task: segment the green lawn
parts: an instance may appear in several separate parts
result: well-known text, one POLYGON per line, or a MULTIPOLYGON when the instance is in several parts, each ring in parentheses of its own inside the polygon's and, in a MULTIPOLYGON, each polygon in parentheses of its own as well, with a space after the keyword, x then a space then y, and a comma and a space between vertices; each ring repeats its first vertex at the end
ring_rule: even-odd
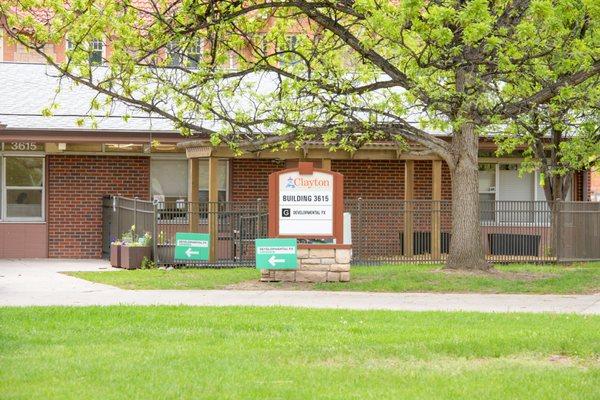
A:
POLYGON ((353 268, 351 274, 352 282, 348 285, 340 283, 336 284, 320 284, 315 287, 319 289, 385 292, 441 292, 516 293, 549 294, 600 293, 600 263, 588 263, 569 266, 553 265, 528 265, 516 264, 495 266, 496 272, 491 274, 466 274, 458 272, 450 272, 440 271, 440 266, 410 264, 399 266, 391 266, 361 267, 353 268))
POLYGON ((600 317, 544 314, 412 313, 405 312, 318 310, 274 308, 132 307, 96 307, 74 308, 47 307, 43 308, 0 308, 0 398, 5 399, 321 399, 518 399, 600 399, 600 317))
POLYGON ((234 286, 245 288, 284 288, 388 292, 455 292, 565 294, 582 293, 600 293, 600 263, 588 263, 569 266, 553 265, 498 265, 495 272, 491 274, 469 274, 441 271, 440 266, 415 264, 353 267, 351 273, 351 283, 326 283, 311 285, 283 285, 279 284, 245 285, 249 281, 258 282, 259 271, 248 268, 226 269, 187 269, 167 271, 161 270, 147 270, 96 272, 77 272, 68 274, 81 278, 129 289, 217 289, 234 286))
POLYGON ((226 286, 250 280, 258 280, 261 272, 252 268, 223 268, 221 269, 177 269, 168 271, 155 269, 149 270, 130 270, 95 272, 69 272, 68 275, 96 282, 117 286, 126 289, 220 289, 226 286))

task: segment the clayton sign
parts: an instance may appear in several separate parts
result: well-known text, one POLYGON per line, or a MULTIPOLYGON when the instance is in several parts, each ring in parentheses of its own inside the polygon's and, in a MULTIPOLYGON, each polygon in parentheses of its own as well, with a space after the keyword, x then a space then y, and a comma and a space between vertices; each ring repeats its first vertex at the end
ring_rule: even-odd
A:
POLYGON ((342 235, 343 191, 342 175, 334 172, 313 169, 312 163, 300 163, 298 168, 279 171, 269 175, 269 237, 327 238, 338 239, 340 244, 342 235))

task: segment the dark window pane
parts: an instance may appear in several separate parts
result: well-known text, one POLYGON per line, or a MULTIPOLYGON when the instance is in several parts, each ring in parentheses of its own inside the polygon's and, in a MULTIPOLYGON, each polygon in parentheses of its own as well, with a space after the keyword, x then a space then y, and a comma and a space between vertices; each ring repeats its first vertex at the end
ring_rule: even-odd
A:
POLYGON ((103 63, 103 49, 104 45, 102 41, 98 40, 93 40, 90 44, 90 53, 89 58, 90 64, 98 65, 103 63))
MULTIPOLYGON (((208 190, 200 190, 199 193, 199 202, 202 203, 207 203, 208 201, 208 190)), ((219 190, 218 195, 218 200, 219 202, 223 202, 227 200, 227 195, 226 191, 222 190, 219 190)))
POLYGON ((173 66, 180 66, 182 63, 182 56, 181 51, 178 46, 174 43, 171 43, 167 44, 167 50, 170 60, 170 65, 173 66))
POLYGON ((90 54, 90 59, 89 57, 90 64, 97 65, 103 64, 102 63, 102 51, 92 51, 90 54))
POLYGON ((42 189, 7 189, 7 217, 41 218, 42 214, 42 189))

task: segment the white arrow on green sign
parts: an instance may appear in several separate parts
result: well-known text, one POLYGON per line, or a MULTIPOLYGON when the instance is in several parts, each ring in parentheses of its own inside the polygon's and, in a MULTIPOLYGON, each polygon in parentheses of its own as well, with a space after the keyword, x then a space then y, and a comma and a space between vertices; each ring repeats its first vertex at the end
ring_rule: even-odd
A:
POLYGON ((203 233, 194 233, 176 232, 175 260, 202 261, 209 259, 209 253, 210 235, 203 233))
POLYGON ((296 239, 289 239, 255 239, 256 252, 256 265, 257 269, 297 269, 297 243, 296 239))

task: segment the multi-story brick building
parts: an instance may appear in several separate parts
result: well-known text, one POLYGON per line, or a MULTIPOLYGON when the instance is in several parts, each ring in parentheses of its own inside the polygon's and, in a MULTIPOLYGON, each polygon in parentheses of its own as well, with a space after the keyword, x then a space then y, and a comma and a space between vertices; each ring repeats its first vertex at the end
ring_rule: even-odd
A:
MULTIPOLYGON (((102 196, 117 194, 144 199, 156 198, 173 200, 190 198, 190 187, 198 189, 197 198, 203 202, 208 200, 208 160, 189 159, 177 143, 190 139, 181 137, 167 121, 117 106, 109 116, 97 115, 94 123, 85 118, 93 92, 63 81, 60 93, 55 93, 59 82, 49 67, 39 63, 39 57, 4 39, 0 40, 0 189, 0 257, 43 257, 96 258, 101 256, 102 234, 102 196), (42 110, 54 101, 61 106, 49 117, 44 116, 42 110), (122 117, 126 114, 132 115, 127 122, 122 117)), ((291 165, 301 159, 315 161, 318 166, 340 172, 345 176, 345 197, 372 199, 423 199, 448 200, 452 197, 449 170, 437 156, 411 156, 389 143, 371 144, 352 154, 342 152, 330 153, 318 143, 308 143, 303 149, 273 153, 252 153, 236 158, 226 149, 211 149, 210 156, 218 158, 218 196, 219 200, 244 201, 267 197, 267 178, 270 173, 291 165), (408 192, 406 180, 413 181, 408 192)), ((545 200, 537 174, 518 175, 519 158, 495 158, 490 155, 491 143, 481 141, 480 196, 487 200, 545 200)), ((570 196, 575 200, 588 200, 590 193, 588 173, 580 173, 574 181, 570 196)), ((64 57, 66 44, 61 43, 50 49, 59 61, 64 57)), ((100 43, 94 48, 104 56, 111 50, 100 43)))

